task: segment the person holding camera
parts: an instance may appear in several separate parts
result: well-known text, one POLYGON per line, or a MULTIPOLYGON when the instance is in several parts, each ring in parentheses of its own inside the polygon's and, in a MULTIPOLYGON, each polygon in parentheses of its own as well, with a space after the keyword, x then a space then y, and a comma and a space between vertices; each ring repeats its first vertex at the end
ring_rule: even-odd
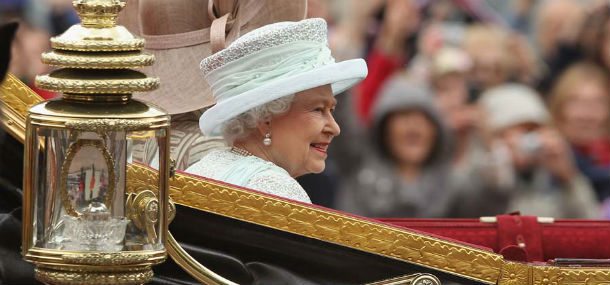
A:
POLYGON ((512 167, 498 168, 510 173, 501 173, 501 177, 510 177, 505 208, 507 212, 518 211, 526 215, 546 216, 558 218, 597 218, 598 206, 594 192, 588 181, 578 170, 568 143, 550 123, 550 116, 540 96, 529 87, 519 84, 505 84, 483 92, 480 104, 487 117, 485 131, 488 135, 491 153, 505 153, 506 160, 512 167))

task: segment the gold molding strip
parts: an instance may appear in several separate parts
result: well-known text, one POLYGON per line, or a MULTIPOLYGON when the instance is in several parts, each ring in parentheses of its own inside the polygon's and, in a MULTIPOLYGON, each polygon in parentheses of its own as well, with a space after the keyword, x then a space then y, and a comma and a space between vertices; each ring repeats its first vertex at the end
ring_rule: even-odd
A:
POLYGON ((31 89, 25 84, 12 74, 7 74, 4 80, 0 85, 0 125, 11 135, 23 143, 25 139, 25 129, 27 113, 30 107, 43 101, 43 98, 31 89))
MULTIPOLYGON (((405 261, 489 284, 510 285, 610 285, 610 271, 608 267, 562 267, 538 264, 530 264, 505 261, 501 255, 460 244, 357 218, 347 215, 273 197, 267 195, 182 173, 177 173, 170 181, 170 196, 175 203, 248 222, 321 240, 405 261)), ((138 192, 155 185, 157 172, 145 166, 132 164, 127 167, 127 192, 138 192)), ((181 256, 182 261, 188 262, 189 257, 181 256)))
POLYGON ((502 268, 501 275, 497 285, 582 285, 605 285, 610 284, 610 270, 606 267, 563 267, 525 264, 514 262, 505 262, 502 268))
POLYGON ((36 84, 39 88, 56 92, 87 94, 130 94, 134 92, 142 92, 151 91, 158 88, 160 81, 158 78, 151 78, 147 77, 141 78, 111 79, 89 79, 87 80, 75 78, 60 78, 54 77, 52 75, 40 75, 36 77, 36 84))
POLYGON ((121 55, 114 54, 105 56, 95 55, 75 55, 58 51, 53 52, 43 53, 41 56, 44 64, 69 68, 102 69, 112 69, 135 68, 152 65, 155 59, 153 54, 132 53, 121 55))
MULTIPOLYGON (((401 229, 300 203, 288 201, 263 194, 180 173, 176 174, 170 181, 170 196, 175 203, 252 223, 325 241, 404 261, 489 284, 496 284, 504 261, 501 255, 441 239, 401 229)), ((157 180, 156 171, 144 166, 131 164, 127 171, 127 193, 135 193, 145 189, 151 189, 157 180)))

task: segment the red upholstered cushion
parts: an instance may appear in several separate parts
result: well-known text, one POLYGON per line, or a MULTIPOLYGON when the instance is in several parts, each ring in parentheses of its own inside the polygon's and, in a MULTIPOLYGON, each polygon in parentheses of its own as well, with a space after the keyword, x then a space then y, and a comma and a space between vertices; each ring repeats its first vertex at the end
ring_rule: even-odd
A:
POLYGON ((504 215, 497 217, 497 223, 490 223, 482 222, 477 219, 393 219, 381 218, 380 221, 465 242, 492 248, 494 252, 503 254, 507 259, 520 261, 541 262, 557 258, 575 258, 610 259, 610 221, 592 220, 556 220, 552 223, 538 223, 536 216, 504 215), (522 248, 525 252, 520 252, 518 248, 522 248))
POLYGON ((561 220, 551 224, 541 224, 543 241, 542 247, 546 259, 559 258, 581 258, 610 259, 610 221, 580 220, 561 220))

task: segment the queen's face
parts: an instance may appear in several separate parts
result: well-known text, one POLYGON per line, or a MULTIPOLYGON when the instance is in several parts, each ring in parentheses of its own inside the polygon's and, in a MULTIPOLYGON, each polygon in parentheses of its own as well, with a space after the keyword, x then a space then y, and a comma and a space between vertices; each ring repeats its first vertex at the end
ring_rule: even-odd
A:
POLYGON ((310 173, 319 173, 324 170, 328 147, 333 138, 339 134, 340 129, 333 117, 333 113, 336 103, 330 85, 325 85, 297 93, 290 108, 286 113, 273 117, 269 125, 272 143, 268 150, 271 161, 286 170, 293 178, 310 173))

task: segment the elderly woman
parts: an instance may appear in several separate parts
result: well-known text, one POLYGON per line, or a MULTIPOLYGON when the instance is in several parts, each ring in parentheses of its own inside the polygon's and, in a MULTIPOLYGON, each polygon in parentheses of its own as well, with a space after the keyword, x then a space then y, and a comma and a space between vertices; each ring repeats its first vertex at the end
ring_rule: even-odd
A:
POLYGON ((328 146, 340 130, 332 115, 336 103, 335 96, 364 78, 367 72, 366 65, 362 59, 357 59, 336 63, 330 54, 327 41, 326 22, 322 19, 309 19, 298 22, 284 22, 268 25, 248 33, 223 50, 201 61, 201 68, 218 103, 200 117, 200 129, 207 135, 221 134, 233 148, 213 151, 185 171, 198 175, 304 202, 311 202, 306 193, 294 178, 309 173, 318 173, 324 170, 328 146))

